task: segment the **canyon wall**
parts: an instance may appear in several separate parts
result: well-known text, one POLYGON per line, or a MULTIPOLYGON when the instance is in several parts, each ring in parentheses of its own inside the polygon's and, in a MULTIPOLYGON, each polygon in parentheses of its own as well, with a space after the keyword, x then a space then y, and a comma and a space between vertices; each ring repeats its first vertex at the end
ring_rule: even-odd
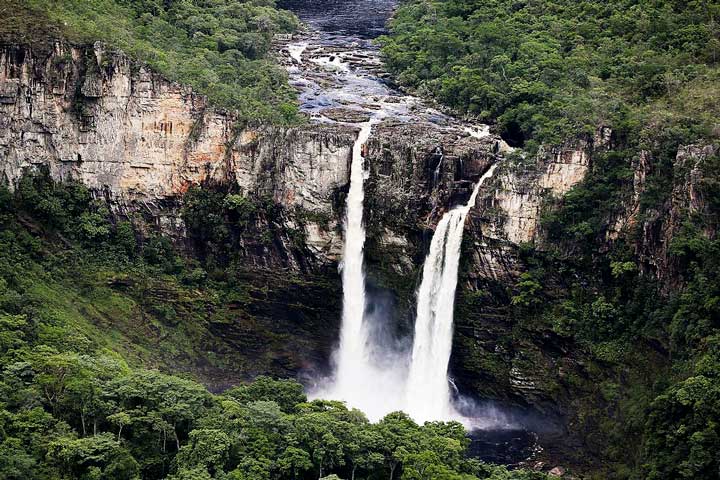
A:
MULTIPOLYGON (((92 48, 79 48, 57 43, 49 52, 38 53, 21 46, 0 47, 0 177, 12 187, 27 168, 47 167, 54 179, 77 179, 107 199, 116 210, 125 213, 140 210, 155 218, 158 225, 182 236, 183 226, 175 205, 190 186, 206 183, 233 184, 245 195, 272 199, 288 208, 338 217, 333 200, 348 182, 350 153, 356 133, 353 128, 331 127, 303 127, 291 129, 264 127, 239 129, 233 116, 209 107, 205 98, 130 61, 124 54, 106 51, 98 43, 92 48)), ((305 224, 317 262, 328 262, 336 258, 342 244, 336 233, 337 222, 327 225, 305 224)))
MULTIPOLYGON (((273 347, 272 373, 287 375, 328 362, 340 319, 338 262, 342 247, 342 222, 352 148, 359 129, 340 125, 306 125, 292 128, 239 126, 233 115, 212 108, 203 97, 136 64, 121 53, 107 51, 101 44, 79 48, 57 43, 43 52, 16 45, 0 45, 0 179, 13 188, 25 170, 45 166, 55 179, 78 179, 107 201, 116 213, 127 218, 138 212, 152 224, 182 242, 187 234, 181 213, 184 193, 196 185, 225 185, 247 197, 278 205, 276 216, 265 216, 240 240, 248 272, 242 280, 258 287, 251 299, 253 314, 273 331, 294 337, 293 346, 247 344, 258 324, 240 319, 214 327, 221 350, 252 351, 258 357, 273 347), (274 238, 261 238, 271 224, 274 238), (287 284, 277 279, 284 277, 297 279, 287 284)), ((475 136, 459 129, 437 128, 433 125, 384 122, 377 125, 366 147, 367 167, 365 218, 368 236, 366 244, 367 274, 374 300, 389 305, 399 323, 399 334, 410 331, 420 270, 436 223, 448 208, 467 201, 474 183, 493 163, 500 162, 493 179, 483 188, 467 222, 456 313, 456 330, 451 371, 462 390, 478 397, 500 398, 552 411, 570 386, 564 379, 583 370, 567 341, 546 330, 519 335, 509 307, 509 297, 523 269, 519 254, 524 244, 543 249, 541 212, 583 180, 595 157, 611 146, 612 132, 604 127, 594 136, 541 151, 530 159, 510 151, 496 135, 475 136)), ((667 251, 668 239, 679 226, 682 211, 705 208, 694 186, 702 177, 701 160, 717 152, 717 148, 691 145, 680 150, 677 160, 687 174, 676 180, 671 204, 662 212, 640 218, 638 201, 652 161, 645 153, 633 161, 633 193, 614 220, 607 239, 610 243, 641 221, 643 233, 634 245, 646 268, 662 273, 672 271, 672 257, 667 251)), ((232 371, 204 373, 217 386, 235 377, 232 371)))
MULTIPOLYGON (((121 53, 107 51, 100 43, 91 47, 72 47, 58 42, 49 51, 35 52, 27 47, 8 45, 0 47, 0 177, 12 187, 26 169, 46 166, 54 179, 77 179, 121 208, 147 209, 163 219, 165 206, 181 197, 190 186, 206 183, 233 183, 243 195, 269 198, 287 208, 328 215, 333 220, 331 230, 310 224, 307 229, 321 262, 336 261, 341 240, 336 237, 343 205, 338 205, 338 193, 347 188, 351 148, 358 129, 336 125, 310 125, 296 128, 254 127, 240 128, 232 115, 209 107, 205 98, 138 65, 121 53)), ((367 224, 382 229, 383 245, 402 244, 410 240, 401 234, 422 228, 431 229, 446 208, 465 200, 475 180, 493 163, 502 159, 499 139, 491 135, 479 139, 463 132, 436 129, 431 126, 383 123, 376 127, 367 148, 370 195, 367 224)), ((534 240, 538 213, 544 192, 561 195, 582 179, 590 161, 591 146, 586 142, 542 153, 537 160, 504 163, 484 199, 504 220, 492 223, 486 236, 515 244, 534 240)), ((401 258, 399 262, 407 264, 411 258, 401 258)))
MULTIPOLYGON (((43 52, 16 45, 0 46, 0 178, 12 188, 26 170, 45 166, 55 180, 77 179, 107 201, 118 215, 130 217, 138 211, 156 227, 182 240, 185 233, 181 212, 183 195, 192 186, 205 184, 230 185, 244 196, 271 201, 282 208, 276 218, 265 218, 242 240, 247 267, 259 271, 283 270, 302 275, 320 275, 338 289, 337 265, 341 251, 344 199, 348 186, 351 151, 358 129, 335 125, 310 125, 293 128, 265 127, 239 127, 233 115, 211 108, 205 98, 138 65, 121 53, 108 51, 101 45, 78 47, 57 43, 43 52), (270 243, 256 238, 271 223, 278 234, 270 243), (302 246, 290 233, 302 230, 302 246)), ((366 205, 368 276, 371 284, 391 297, 407 328, 411 322, 414 289, 434 226, 446 209, 467 200, 474 182, 495 162, 503 161, 493 182, 482 194, 482 206, 473 211, 467 237, 475 247, 463 282, 481 288, 474 280, 486 278, 508 283, 518 274, 511 247, 535 239, 539 207, 547 192, 559 196, 582 179, 591 158, 591 141, 544 152, 539 159, 503 160, 503 143, 493 135, 479 138, 461 130, 385 122, 376 126, 367 147, 366 205)), ((316 361, 327 359, 340 313, 324 313, 335 326, 318 335, 316 361)), ((231 325, 222 334, 234 348, 246 348, 235 340, 231 325)), ((295 315, 270 308, 266 315, 295 315)), ((459 332, 465 328, 463 315, 458 316, 459 332)), ((300 368, 299 363, 288 363, 289 372, 300 368)))

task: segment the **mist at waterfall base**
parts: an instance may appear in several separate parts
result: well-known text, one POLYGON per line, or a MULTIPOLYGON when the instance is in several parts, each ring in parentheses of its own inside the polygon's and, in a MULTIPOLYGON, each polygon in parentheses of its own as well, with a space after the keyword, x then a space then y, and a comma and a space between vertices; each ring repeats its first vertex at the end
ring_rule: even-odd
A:
POLYGON ((345 401, 349 406, 360 409, 372 420, 378 420, 391 411, 401 410, 402 386, 404 375, 403 361, 383 339, 379 321, 384 312, 377 310, 377 315, 367 316, 367 306, 364 265, 365 228, 363 223, 365 170, 362 149, 370 135, 374 120, 362 125, 354 146, 352 156, 350 187, 346 203, 345 240, 341 266, 343 289, 343 308, 340 344, 334 356, 335 372, 333 378, 321 383, 318 389, 310 392, 311 396, 345 401))
POLYGON ((379 301, 368 297, 364 267, 365 230, 363 220, 365 167, 362 147, 369 137, 373 122, 364 123, 353 148, 350 188, 346 204, 344 252, 341 267, 343 286, 343 313, 340 343, 334 355, 334 375, 310 391, 311 397, 341 400, 365 413, 371 421, 379 420, 390 412, 403 410, 418 422, 458 420, 470 428, 506 428, 510 426, 508 419, 498 411, 477 412, 466 399, 461 412, 454 407, 447 372, 452 345, 453 327, 453 308, 460 257, 460 250, 466 217, 474 205, 481 186, 494 172, 494 166, 478 181, 467 204, 453 208, 445 214, 438 224, 424 265, 422 282, 417 293, 417 311, 412 349, 407 341, 397 340, 388 329, 391 312, 379 301))

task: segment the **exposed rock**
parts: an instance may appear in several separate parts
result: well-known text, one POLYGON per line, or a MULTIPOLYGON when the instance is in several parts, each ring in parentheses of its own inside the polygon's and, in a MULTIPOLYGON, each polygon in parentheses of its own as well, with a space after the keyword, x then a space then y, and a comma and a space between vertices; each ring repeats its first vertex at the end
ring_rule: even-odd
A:
MULTIPOLYGON (((669 251, 672 239, 682 226, 683 221, 690 214, 701 214, 708 208, 699 187, 705 177, 706 161, 720 151, 720 147, 709 145, 690 145, 679 147, 673 166, 675 175, 669 202, 659 210, 651 209, 641 211, 640 198, 645 191, 648 176, 652 174, 654 160, 649 152, 643 151, 632 161, 633 177, 632 192, 627 201, 623 203, 618 215, 612 221, 607 234, 608 241, 615 241, 622 235, 628 235, 638 228, 634 248, 641 261, 641 267, 662 279, 667 288, 672 288, 679 279, 675 268, 673 255, 669 251)), ((713 231, 705 231, 705 235, 710 239, 717 234, 713 231)))
POLYGON ((549 150, 541 149, 536 159, 531 162, 509 162, 502 167, 496 176, 495 191, 485 196, 494 195, 490 205, 501 210, 504 221, 498 228, 487 233, 492 238, 503 239, 515 244, 525 243, 536 239, 540 207, 547 194, 560 197, 584 179, 589 167, 593 144, 585 140, 549 150))
MULTIPOLYGON (((315 124, 297 128, 260 127, 237 130, 234 116, 211 108, 203 97, 134 64, 124 55, 105 51, 99 44, 90 49, 57 44, 47 55, 21 47, 5 46, 0 49, 0 173, 11 186, 26 169, 46 165, 55 179, 77 178, 108 200, 118 213, 128 215, 138 211, 152 218, 155 224, 181 238, 185 230, 179 213, 183 195, 191 186, 209 182, 231 184, 244 195, 281 206, 276 218, 261 217, 251 232, 274 231, 276 236, 270 242, 249 234, 239 242, 247 269, 325 275, 330 286, 312 290, 318 295, 337 288, 337 266, 342 250, 343 199, 349 182, 349 166, 358 128, 315 124)), ((458 125, 439 125, 430 120, 413 124, 390 121, 377 124, 366 146, 366 207, 368 277, 375 287, 392 289, 399 318, 411 326, 415 289, 433 229, 446 210, 467 201, 475 182, 493 163, 502 162, 493 180, 484 187, 466 226, 463 269, 460 279, 456 340, 451 368, 464 390, 488 397, 511 397, 531 404, 551 400, 558 365, 540 338, 536 345, 514 345, 497 341, 514 327, 508 313, 508 290, 518 276, 517 249, 522 242, 538 242, 539 209, 546 196, 561 196, 584 178, 594 151, 611 141, 607 128, 593 139, 542 151, 538 158, 502 157, 509 152, 497 136, 470 134, 458 125), (541 366, 539 374, 531 374, 532 366, 541 366)), ((320 321, 296 305, 279 306, 278 298, 304 296, 294 282, 284 292, 273 291, 274 278, 266 279, 255 301, 269 324, 275 316, 311 324, 320 321)), ((338 296, 323 308, 338 310, 335 316, 322 309, 325 330, 322 341, 303 336, 303 352, 313 351, 315 362, 327 357, 339 318, 338 296)), ((231 348, 247 348, 248 324, 218 325, 218 333, 231 348)), ((281 368, 299 368, 295 357, 281 368)))
POLYGON ((323 115, 337 122, 358 123, 366 122, 370 120, 370 113, 360 110, 348 108, 336 108, 334 109, 329 109, 323 110, 323 115))
POLYGON ((550 470, 548 473, 551 476, 558 477, 562 477, 564 476, 566 472, 565 468, 558 466, 550 470))
MULTIPOLYGON (((115 209, 125 213, 139 209, 151 213, 160 225, 182 235, 183 226, 174 209, 167 210, 191 186, 205 182, 236 183, 244 194, 273 200, 289 209, 297 208, 331 217, 339 216, 334 207, 337 194, 348 184, 350 156, 356 133, 354 128, 319 126, 292 129, 258 128, 236 132, 236 120, 232 115, 209 108, 204 97, 143 68, 138 68, 123 54, 106 52, 100 44, 85 49, 57 43, 48 55, 37 54, 26 47, 6 46, 0 49, 0 174, 11 187, 26 169, 45 165, 55 179, 76 178, 111 201, 115 209)), ((306 224, 317 263, 334 262, 340 247, 336 223, 325 225, 306 224)))

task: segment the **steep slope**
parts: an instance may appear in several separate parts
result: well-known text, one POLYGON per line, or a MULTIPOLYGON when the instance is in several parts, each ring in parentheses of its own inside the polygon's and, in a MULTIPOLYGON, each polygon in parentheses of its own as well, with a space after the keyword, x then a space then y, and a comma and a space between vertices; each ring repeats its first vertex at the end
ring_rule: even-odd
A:
POLYGON ((453 368, 461 390, 532 402, 568 415, 570 436, 565 445, 585 445, 575 460, 614 478, 712 478, 718 462, 709 454, 716 446, 718 415, 715 340, 717 332, 717 211, 718 107, 718 2, 436 2, 407 1, 399 9, 383 47, 389 67, 401 83, 460 111, 494 123, 496 133, 533 154, 504 163, 495 176, 495 190, 481 198, 486 214, 476 222, 476 238, 467 244, 467 256, 473 259, 463 275, 453 368), (577 145, 582 153, 567 154, 549 145, 577 145), (544 159, 558 154, 562 161, 546 170, 544 159), (554 180, 545 176, 552 171, 559 173, 554 180))

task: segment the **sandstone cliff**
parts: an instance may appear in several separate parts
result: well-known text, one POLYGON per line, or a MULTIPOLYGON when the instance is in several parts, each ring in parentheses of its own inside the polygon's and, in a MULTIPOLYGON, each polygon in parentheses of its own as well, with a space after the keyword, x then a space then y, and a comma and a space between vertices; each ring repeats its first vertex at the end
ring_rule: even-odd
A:
MULTIPOLYGON (((302 346, 272 355, 279 363, 275 373, 289 374, 327 362, 340 319, 338 262, 342 246, 342 218, 356 128, 336 125, 308 125, 292 128, 261 126, 240 128, 232 114, 214 109, 201 96, 133 63, 124 54, 108 51, 101 45, 79 47, 57 44, 45 52, 15 45, 0 46, 0 169, 3 181, 13 186, 25 170, 45 165, 55 179, 78 178, 109 203, 117 215, 129 217, 136 213, 182 242, 187 232, 180 212, 184 193, 193 185, 229 185, 246 197, 268 201, 279 207, 273 217, 264 215, 240 239, 240 251, 250 272, 242 279, 258 287, 252 314, 281 330, 304 322, 308 328, 294 330, 302 346), (308 281, 281 286, 272 272, 286 272, 308 281), (279 308, 281 298, 292 298, 297 307, 279 308), (303 291, 313 291, 314 302, 308 302, 303 291), (273 239, 259 238, 270 228, 273 239), (317 302, 326 296, 336 300, 317 302)), ((405 334, 410 329, 414 307, 414 293, 433 229, 445 210, 468 199, 474 183, 493 163, 501 162, 492 180, 484 187, 468 221, 463 249, 465 261, 459 282, 455 343, 451 370, 463 390, 479 397, 501 398, 552 410, 568 386, 563 379, 571 372, 582 372, 569 344, 549 331, 520 334, 509 308, 509 295, 523 269, 519 251, 528 243, 544 249, 540 218, 542 209, 557 202, 593 168, 593 159, 612 144, 612 131, 601 128, 594 137, 543 150, 531 159, 508 151, 493 134, 480 138, 458 129, 441 129, 429 124, 402 124, 386 122, 377 125, 367 146, 366 216, 368 231, 366 254, 373 301, 389 303, 405 334)), ((640 221, 645 232, 634 245, 645 267, 662 273, 672 270, 666 241, 679 226, 680 212, 705 208, 694 186, 702 177, 702 161, 717 149, 698 146, 681 149, 676 160, 687 174, 676 179, 672 200, 664 211, 640 217, 638 203, 652 159, 643 153, 633 163, 633 191, 612 223, 607 242, 613 242, 640 221)), ((241 319, 212 327, 224 349, 261 353, 263 346, 247 344, 252 322, 241 319)), ((206 378, 233 378, 233 371, 205 372, 206 378)))

